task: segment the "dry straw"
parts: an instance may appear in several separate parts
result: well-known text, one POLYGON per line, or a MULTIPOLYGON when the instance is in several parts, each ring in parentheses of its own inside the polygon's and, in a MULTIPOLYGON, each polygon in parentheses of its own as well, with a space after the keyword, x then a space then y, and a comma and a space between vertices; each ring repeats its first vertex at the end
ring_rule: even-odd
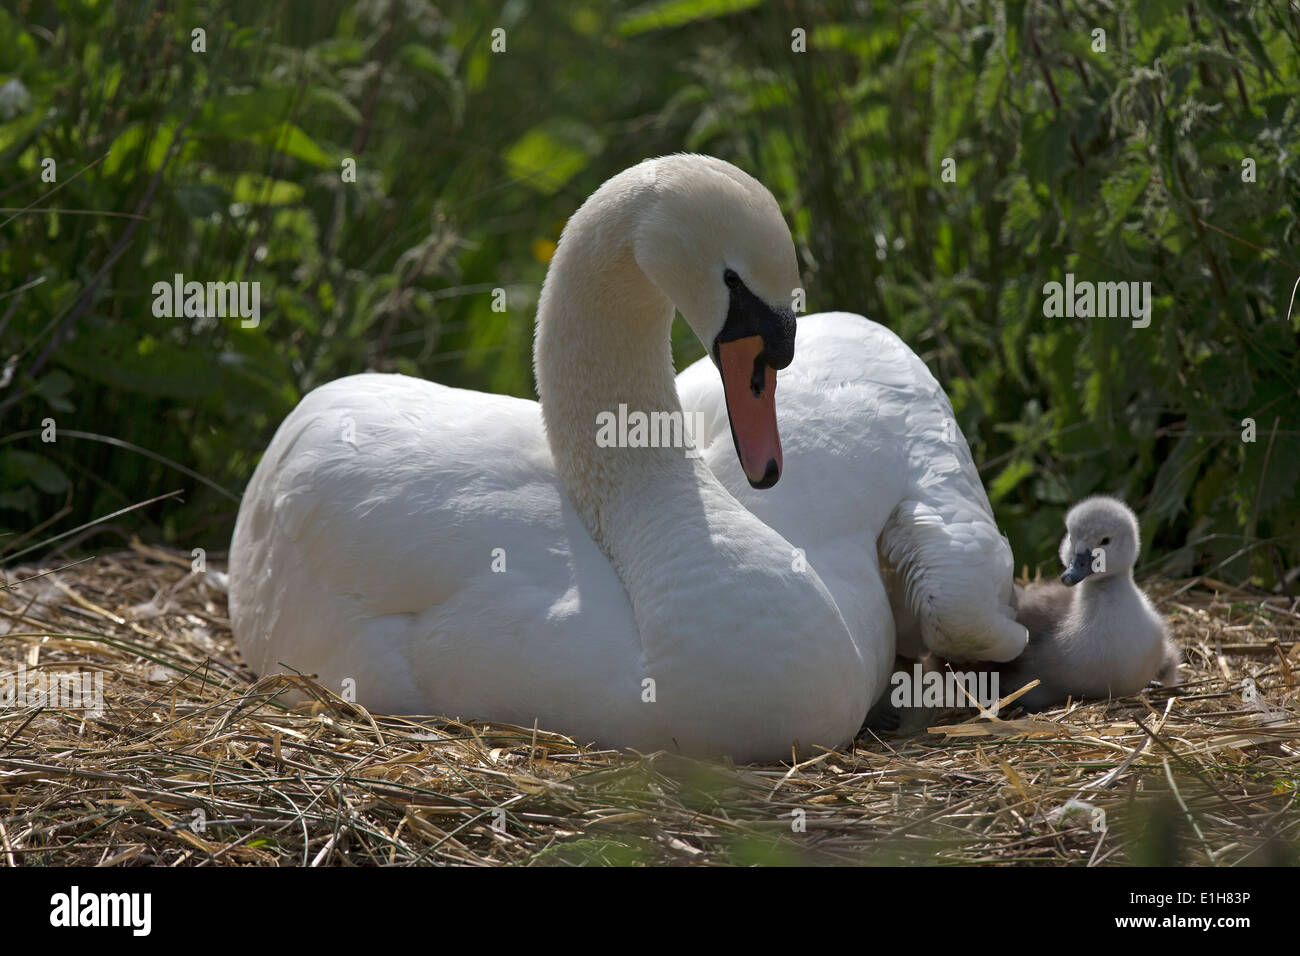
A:
POLYGON ((1123 700, 1074 703, 1034 717, 1004 707, 1000 719, 970 711, 947 711, 913 736, 861 738, 854 747, 790 765, 744 767, 594 749, 544 729, 372 715, 303 676, 255 679, 238 656, 229 631, 224 594, 184 556, 137 544, 132 550, 61 567, 10 568, 0 596, 0 676, 102 673, 103 713, 46 705, 0 707, 0 865, 336 865, 642 863, 889 863, 1263 864, 1294 861, 1300 828, 1299 614, 1296 601, 1202 580, 1194 589, 1152 582, 1189 661, 1184 686, 1123 700), (306 694, 305 706, 285 703, 290 689, 306 694))

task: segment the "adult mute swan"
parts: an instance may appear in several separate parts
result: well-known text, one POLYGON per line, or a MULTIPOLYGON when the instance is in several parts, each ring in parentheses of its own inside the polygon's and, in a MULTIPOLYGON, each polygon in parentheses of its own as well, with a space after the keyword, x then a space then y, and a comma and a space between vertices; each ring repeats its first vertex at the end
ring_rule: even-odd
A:
POLYGON ((876 591, 875 631, 858 621, 851 631, 822 579, 785 538, 745 509, 688 447, 603 447, 597 423, 620 410, 681 415, 668 342, 675 304, 709 353, 721 377, 733 447, 749 487, 772 486, 783 467, 774 403, 777 370, 792 361, 795 318, 785 306, 799 282, 792 240, 774 199, 757 181, 724 161, 680 154, 647 161, 608 180, 569 220, 550 266, 539 303, 534 358, 541 404, 394 375, 353 375, 311 391, 281 425, 257 467, 241 504, 230 552, 230 614, 240 651, 259 673, 287 667, 316 674, 326 686, 354 688, 358 702, 377 711, 458 715, 542 726, 606 745, 770 761, 850 740, 887 679, 894 633, 882 591, 876 591))
MULTIPOLYGON (((677 377, 683 408, 703 414, 702 456, 719 479, 750 511, 805 552, 831 590, 851 626, 868 612, 854 605, 856 595, 872 603, 884 587, 896 622, 898 654, 917 659, 928 649, 948 659, 1004 661, 1014 658, 1026 646, 1026 628, 1015 621, 1012 554, 996 525, 984 488, 945 393, 920 359, 892 331, 853 313, 822 313, 798 318, 799 348, 791 366, 782 371, 778 420, 792 466, 778 487, 761 493, 751 492, 728 450, 725 400, 706 361, 696 362, 677 377)), ((864 642, 879 630, 866 618, 864 642)))

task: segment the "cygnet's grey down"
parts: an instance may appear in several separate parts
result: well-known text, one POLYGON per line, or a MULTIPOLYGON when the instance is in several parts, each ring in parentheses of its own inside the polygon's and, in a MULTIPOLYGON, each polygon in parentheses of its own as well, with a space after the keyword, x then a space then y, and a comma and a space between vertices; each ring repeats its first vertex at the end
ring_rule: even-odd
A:
MULTIPOLYGON (((957 670, 998 672, 997 696, 1006 697, 1037 677, 1041 684, 1015 700, 1030 710, 1041 710, 1072 698, 1133 696, 1155 681, 1166 686, 1177 683, 1182 654, 1169 636, 1164 620, 1132 579, 1140 544, 1137 516, 1120 500, 1100 495, 1079 502, 1066 515, 1067 532, 1060 545, 1060 560, 1065 567, 1060 582, 1036 582, 1016 587, 1017 619, 1030 633, 1025 651, 1011 662, 952 665, 957 670)), ((923 729, 940 709, 893 706, 887 692, 869 712, 864 731, 904 733, 923 729)), ((921 661, 924 672, 944 671, 946 662, 932 656, 921 661)), ((895 668, 908 673, 914 662, 899 658, 895 668)))
POLYGON ((1169 635, 1165 622, 1132 577, 1140 546, 1139 526, 1133 511, 1115 497, 1095 496, 1077 503, 1066 515, 1067 532, 1060 545, 1060 559, 1065 568, 1059 582, 1032 583, 1018 590, 1017 620, 1029 630, 1029 641, 1022 655, 1009 663, 983 665, 1000 671, 1000 692, 1005 697, 1036 677, 1042 683, 1016 701, 1031 710, 1047 708, 1073 697, 1109 698, 1135 695, 1154 681, 1166 686, 1177 683, 1182 654, 1169 635))

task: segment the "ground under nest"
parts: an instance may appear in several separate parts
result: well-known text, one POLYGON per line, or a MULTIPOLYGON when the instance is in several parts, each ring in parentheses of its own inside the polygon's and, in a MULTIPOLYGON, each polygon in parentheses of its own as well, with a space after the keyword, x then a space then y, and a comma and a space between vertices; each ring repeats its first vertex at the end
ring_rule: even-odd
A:
POLYGON ((11 568, 0 594, 0 678, 53 681, 53 675, 102 674, 102 714, 19 701, 0 707, 0 864, 196 865, 623 864, 1275 864, 1300 860, 1300 609, 1293 599, 1248 592, 1217 582, 1147 582, 1188 658, 1182 686, 1123 700, 1077 704, 1027 718, 1013 707, 992 721, 970 711, 945 711, 925 733, 858 740, 853 748, 820 755, 795 766, 729 766, 661 754, 638 756, 588 748, 544 730, 471 722, 374 717, 304 678, 256 680, 237 655, 227 620, 224 594, 183 555, 138 545, 132 551, 95 557, 67 567, 11 568), (291 680, 314 697, 312 705, 289 710, 276 697, 291 680))

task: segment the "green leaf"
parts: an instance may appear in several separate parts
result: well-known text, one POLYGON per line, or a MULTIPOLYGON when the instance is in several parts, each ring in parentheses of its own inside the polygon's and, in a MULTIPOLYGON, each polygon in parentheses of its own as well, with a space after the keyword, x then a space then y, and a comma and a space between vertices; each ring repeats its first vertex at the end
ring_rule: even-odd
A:
POLYGON ((33 485, 39 490, 47 494, 63 494, 68 486, 68 479, 62 470, 48 459, 40 455, 16 449, 6 449, 0 457, 0 472, 5 476, 5 484, 13 486, 26 481, 33 485))
POLYGON ((254 91, 227 95, 205 104, 196 118, 193 128, 196 135, 218 137, 258 143, 314 165, 325 167, 333 165, 333 159, 299 127, 286 119, 293 107, 293 91, 277 87, 266 87, 254 91))
POLYGON ((986 120, 992 116, 1001 99, 1010 70, 1004 49, 996 45, 990 51, 985 59, 984 66, 975 84, 974 99, 976 112, 979 117, 986 120))
POLYGON ((263 131, 246 138, 270 147, 281 153, 320 167, 333 167, 336 161, 318 145, 302 130, 292 123, 284 122, 275 127, 263 131))
POLYGON ((507 149, 504 157, 510 177, 524 182, 545 195, 553 194, 587 166, 591 157, 600 151, 602 144, 595 132, 583 124, 570 120, 555 120, 532 128, 507 149))
POLYGON ((243 173, 235 178, 231 190, 232 201, 261 205, 282 205, 300 202, 304 194, 303 187, 295 183, 270 178, 257 173, 243 173))
POLYGON ((399 52, 398 58, 409 66, 448 82, 453 80, 453 74, 449 66, 428 47, 413 43, 405 45, 399 52))
POLYGON ((994 503, 998 502, 1010 492, 1022 481, 1034 473, 1034 466, 1031 459, 1015 459, 1006 466, 990 484, 988 489, 990 501, 994 503))
POLYGON ((858 56, 869 57, 873 55, 873 36, 878 36, 871 25, 832 23, 815 26, 808 33, 808 49, 819 51, 835 49, 858 56))
POLYGON ((153 137, 150 143, 146 159, 146 167, 151 173, 159 169, 166 159, 178 126, 174 120, 168 120, 159 124, 154 131, 153 137))
POLYGON ((308 99, 313 103, 327 108, 336 112, 348 122, 359 125, 363 122, 362 114, 343 94, 335 90, 321 87, 314 87, 308 94, 308 99))
POLYGON ((205 103, 194 120, 193 127, 197 133, 219 134, 235 138, 246 138, 249 134, 272 127, 288 115, 292 104, 292 91, 282 88, 262 88, 257 90, 218 97, 205 103))
MULTIPOLYGON (((65 346, 60 358, 62 364, 80 376, 129 392, 194 400, 204 398, 221 384, 221 376, 210 356, 201 348, 188 348, 147 335, 141 338, 138 332, 122 327, 102 327, 97 330, 79 335, 65 346)), ((189 323, 194 319, 178 318, 170 321, 189 323)))
POLYGON ((1063 117, 1050 118, 1041 113, 1027 115, 1022 133, 1022 149, 1021 162, 1031 181, 1051 186, 1071 154, 1068 144, 1069 130, 1067 121, 1063 117))
POLYGON ((32 133, 36 131, 46 118, 44 112, 40 110, 32 110, 8 122, 0 124, 0 155, 16 144, 20 146, 24 144, 32 133))
POLYGON ((35 60, 40 54, 36 41, 5 9, 0 8, 0 72, 18 72, 20 67, 35 60))
POLYGON ((751 9, 758 6, 762 0, 660 0, 640 7, 626 13, 618 22, 618 32, 624 36, 633 36, 650 31, 673 28, 692 22, 720 17, 751 9))
POLYGON ((54 410, 62 412, 71 412, 75 407, 68 397, 74 388, 74 382, 68 374, 60 369, 53 369, 41 377, 32 389, 33 393, 42 396, 54 410))
POLYGON ((108 154, 101 167, 105 176, 109 178, 115 177, 122 167, 140 147, 144 141, 146 136, 144 127, 139 122, 128 126, 120 132, 109 147, 108 154))
POLYGON ((1109 232, 1123 225, 1129 211, 1145 189, 1151 177, 1150 167, 1146 164, 1130 164, 1108 177, 1101 187, 1101 196, 1108 212, 1103 232, 1109 232))

